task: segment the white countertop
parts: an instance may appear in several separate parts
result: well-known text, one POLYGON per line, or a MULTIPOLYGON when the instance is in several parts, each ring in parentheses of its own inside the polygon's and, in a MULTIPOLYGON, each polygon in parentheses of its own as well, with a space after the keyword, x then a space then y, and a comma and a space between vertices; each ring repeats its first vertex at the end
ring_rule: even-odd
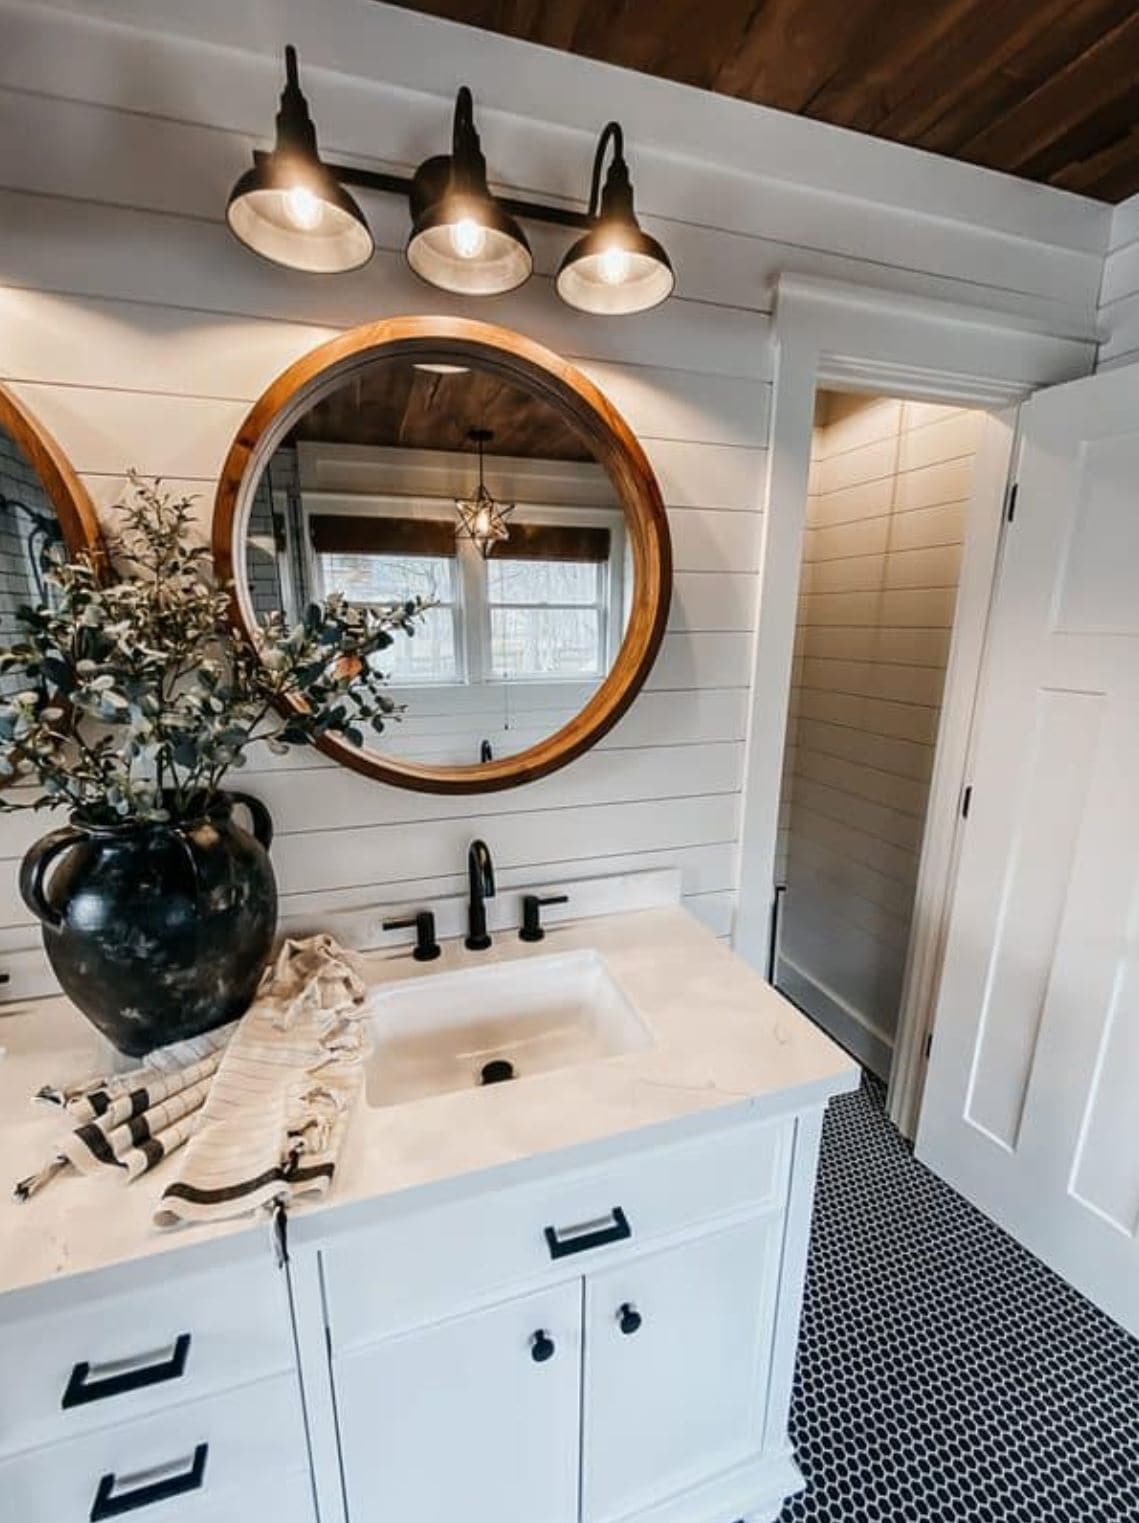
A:
MULTIPOLYGON (((553 926, 542 943, 530 945, 501 932, 489 952, 469 953, 458 940, 445 942, 438 961, 418 965, 406 951, 372 954, 368 972, 378 983, 586 948, 596 949, 654 1038, 648 1048, 483 1089, 457 1091, 397 1106, 370 1108, 362 1096, 351 1120, 333 1191, 323 1203, 291 1211, 292 1230, 308 1237, 335 1224, 329 1216, 350 1203, 391 1202, 392 1197, 457 1180, 484 1189, 495 1171, 546 1155, 608 1143, 642 1129, 712 1125, 725 1121, 731 1108, 752 1117, 805 1108, 858 1084, 858 1067, 846 1054, 685 911, 670 906, 553 926)), ((95 1032, 67 1001, 57 997, 0 1018, 0 1158, 8 1178, 0 1178, 0 1294, 250 1230, 266 1231, 262 1219, 161 1231, 150 1224, 157 1198, 177 1165, 173 1159, 132 1184, 66 1174, 24 1204, 12 1200, 10 1186, 51 1157, 61 1124, 59 1114, 31 1104, 31 1096, 45 1083, 71 1082, 99 1071, 106 1052, 95 1032)))

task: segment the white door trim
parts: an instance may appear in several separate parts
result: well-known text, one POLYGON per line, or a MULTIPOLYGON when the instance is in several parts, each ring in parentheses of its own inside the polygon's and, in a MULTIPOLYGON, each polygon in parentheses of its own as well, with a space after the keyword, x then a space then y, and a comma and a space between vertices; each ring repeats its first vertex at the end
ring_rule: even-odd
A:
MULTIPOLYGON (((760 604, 755 637, 738 868, 734 948, 758 969, 765 971, 769 938, 783 760, 816 390, 822 384, 992 408, 1013 407, 1033 390, 1086 373, 1086 364, 1073 373, 1071 348, 1062 340, 970 307, 786 274, 777 288, 774 329, 776 355, 760 575, 760 604)), ((907 1060, 907 1083, 891 1101, 891 1115, 906 1129, 913 1126, 923 1067, 907 1060)), ((925 1030, 916 1035, 899 1025, 898 1044, 924 1049, 925 1030)), ((971 615, 981 626, 972 632, 979 653, 988 599, 971 615)), ((940 791, 939 809, 948 797, 955 817, 957 801, 947 782, 940 791)), ((991 586, 997 539, 992 536, 987 580, 991 586)), ((930 863, 931 883, 950 868, 930 863)), ((971 714, 977 669, 973 669, 967 707, 971 714)), ((918 984, 906 1014, 912 1024, 918 984)), ((962 658, 959 681, 964 682, 968 664, 962 658)))

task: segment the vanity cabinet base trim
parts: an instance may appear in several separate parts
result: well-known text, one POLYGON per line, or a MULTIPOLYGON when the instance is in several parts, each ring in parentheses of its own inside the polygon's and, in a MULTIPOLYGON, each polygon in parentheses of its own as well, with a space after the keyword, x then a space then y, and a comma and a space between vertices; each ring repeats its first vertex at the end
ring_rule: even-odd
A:
POLYGON ((804 1489, 805 1482, 790 1452, 786 1450, 734 1468, 644 1509, 615 1520, 611 1523, 738 1523, 776 1523, 787 1499, 804 1489))

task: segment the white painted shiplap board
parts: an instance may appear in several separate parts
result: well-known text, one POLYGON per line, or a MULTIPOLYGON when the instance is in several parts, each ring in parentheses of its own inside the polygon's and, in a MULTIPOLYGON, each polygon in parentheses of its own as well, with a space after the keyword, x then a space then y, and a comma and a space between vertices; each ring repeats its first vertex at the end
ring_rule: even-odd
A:
POLYGON ((1109 248, 1104 266, 1100 295, 1099 318, 1104 337, 1099 353, 1097 368, 1111 368, 1123 364, 1139 362, 1139 193, 1114 209, 1109 248))
MULTIPOLYGON (((320 758, 256 759, 244 781, 271 798, 280 834, 274 852, 287 904, 390 902, 460 887, 466 840, 485 832, 507 883, 676 863, 691 903, 720 936, 731 932, 766 470, 773 362, 770 315, 775 279, 788 271, 996 312, 1025 331, 1025 352, 1077 369, 1092 340, 1108 214, 1090 202, 780 115, 360 0, 268 0, 254 10, 222 0, 87 0, 77 5, 0 1, 0 373, 52 428, 105 514, 130 463, 197 494, 204 528, 218 466, 249 404, 285 364, 348 325, 404 312, 459 313, 513 326, 575 360, 611 397, 644 442, 667 501, 677 573, 669 631, 644 695, 598 750, 536 787, 481 799, 436 800, 325 771, 319 791, 304 788, 320 758), (580 316, 554 299, 550 277, 565 238, 532 228, 538 275, 520 293, 474 305, 423 287, 402 261, 405 211, 395 199, 366 199, 379 250, 365 270, 329 281, 273 268, 235 244, 221 217, 230 183, 272 127, 285 40, 296 41, 326 153, 404 168, 445 146, 454 86, 471 83, 495 183, 581 203, 596 129, 615 110, 626 124, 642 214, 677 260, 679 295, 658 311, 617 324, 580 316)), ((18 857, 47 819, 0 819, 0 948, 35 939, 13 885, 18 857)))
POLYGON ((841 1006, 840 1039, 860 1027, 871 1035, 875 1060, 889 1050, 898 1011, 956 595, 965 517, 983 414, 941 404, 831 394, 822 396, 811 469, 792 698, 792 733, 785 770, 781 865, 786 891, 781 910, 780 961, 791 965, 789 991, 824 1022, 841 1006))

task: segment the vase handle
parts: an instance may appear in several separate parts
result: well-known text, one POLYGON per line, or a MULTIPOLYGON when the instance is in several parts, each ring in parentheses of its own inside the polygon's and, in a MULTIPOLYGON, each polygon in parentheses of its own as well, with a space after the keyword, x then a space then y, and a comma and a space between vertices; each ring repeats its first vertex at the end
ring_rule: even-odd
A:
POLYGON ((271 816, 263 802, 253 796, 240 792, 230 792, 229 797, 233 803, 244 805, 250 814, 253 836, 267 852, 270 848, 274 834, 271 816))
POLYGON ((31 847, 22 861, 19 876, 19 890, 24 903, 41 922, 56 929, 62 924, 63 915, 47 901, 44 889, 46 875, 53 861, 63 850, 86 839, 85 832, 73 826, 67 826, 47 834, 31 847))

